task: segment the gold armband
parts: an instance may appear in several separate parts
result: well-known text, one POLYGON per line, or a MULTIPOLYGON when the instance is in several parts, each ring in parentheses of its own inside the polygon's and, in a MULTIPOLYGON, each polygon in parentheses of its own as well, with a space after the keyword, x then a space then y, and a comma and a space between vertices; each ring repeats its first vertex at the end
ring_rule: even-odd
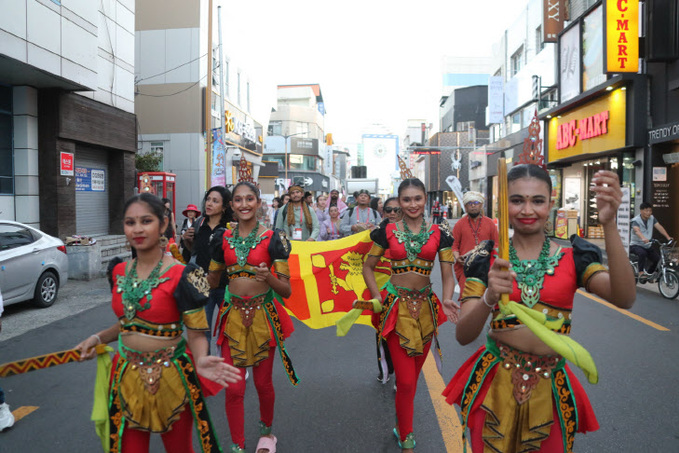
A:
POLYGON ((202 307, 192 310, 186 311, 182 313, 182 319, 184 324, 188 329, 195 330, 209 330, 209 328, 206 316, 205 309, 202 307))
POLYGON ((476 298, 481 298, 487 287, 485 283, 479 279, 473 277, 465 279, 464 289, 460 300, 464 303, 467 299, 476 298))
POLYGON ((275 260, 273 264, 274 270, 277 274, 278 274, 285 277, 290 278, 290 274, 289 265, 287 260, 275 260))
POLYGON ((596 262, 588 265, 584 272, 583 272, 581 280, 584 288, 589 292, 589 284, 592 278, 597 274, 601 272, 608 272, 608 268, 600 263, 596 262))
POLYGON ((368 254, 370 256, 380 257, 384 255, 385 251, 386 250, 374 242, 368 254))
POLYGON ((455 260, 452 249, 450 248, 447 248, 439 250, 439 261, 444 262, 448 262, 452 263, 456 261, 455 260))
POLYGON ((217 262, 218 261, 211 260, 208 270, 211 272, 222 271, 225 269, 225 265, 226 264, 217 262))

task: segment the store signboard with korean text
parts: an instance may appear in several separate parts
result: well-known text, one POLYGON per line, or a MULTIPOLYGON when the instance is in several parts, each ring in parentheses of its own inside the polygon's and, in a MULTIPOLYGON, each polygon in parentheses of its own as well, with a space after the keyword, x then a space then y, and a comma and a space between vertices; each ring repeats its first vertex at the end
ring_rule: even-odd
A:
POLYGON ((604 0, 605 52, 605 73, 637 73, 639 69, 639 0, 604 0))
POLYGON ((551 119, 548 125, 548 161, 552 162, 571 157, 586 154, 593 154, 605 151, 623 148, 626 142, 626 90, 617 89, 600 98, 572 111, 551 119))

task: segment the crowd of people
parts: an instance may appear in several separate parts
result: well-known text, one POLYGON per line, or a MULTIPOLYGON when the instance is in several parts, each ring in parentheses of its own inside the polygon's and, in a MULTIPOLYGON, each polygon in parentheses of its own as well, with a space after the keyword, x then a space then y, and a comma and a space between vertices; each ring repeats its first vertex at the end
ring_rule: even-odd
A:
MULTIPOLYGON (((182 213, 186 219, 176 228, 169 203, 149 194, 134 195, 124 206, 123 229, 136 257, 109 268, 115 322, 78 343, 82 361, 97 357, 96 346, 118 341, 107 389, 100 397, 109 421, 101 435, 106 450, 113 452, 148 452, 150 434, 159 434, 167 452, 192 452, 194 424, 202 452, 221 451, 217 428, 211 421, 204 399, 225 389, 225 408, 231 441, 228 452, 246 452, 244 395, 249 368, 259 399, 257 453, 275 453, 278 439, 273 435, 275 399, 272 371, 277 355, 291 384, 299 382, 284 343, 295 329, 282 300, 293 297, 288 259, 297 241, 333 240, 368 230, 373 244, 364 259, 363 276, 372 301, 355 301, 356 307, 371 311, 376 334, 378 380, 384 384, 394 377, 396 423, 393 432, 401 452, 412 453, 417 445, 413 430, 414 402, 420 372, 430 349, 437 360, 443 355, 438 341, 439 327, 448 320, 455 324, 456 341, 464 345, 476 339, 490 322, 486 342, 457 372, 442 394, 447 402, 458 406, 472 451, 531 451, 572 452, 575 432, 595 431, 599 425, 583 388, 565 361, 580 365, 591 383, 598 377, 586 350, 569 338, 575 292, 580 286, 622 308, 630 308, 635 298, 635 282, 614 220, 622 195, 617 174, 600 170, 592 181, 610 267, 603 267, 601 249, 579 238, 572 238, 572 247, 564 247, 547 238, 544 232, 551 207, 551 180, 546 171, 536 165, 517 165, 508 172, 508 217, 514 233, 508 245, 509 261, 497 256, 498 229, 484 213, 484 196, 468 191, 463 200, 466 214, 451 229, 439 206, 437 219, 427 215, 427 189, 417 178, 404 178, 396 196, 383 200, 361 190, 350 207, 335 190, 316 199, 297 184, 266 208, 257 184, 241 181, 231 191, 218 185, 207 190, 200 207, 190 204, 182 213), (373 270, 386 261, 392 270, 388 282, 380 288, 373 270), (442 280, 441 297, 436 296, 430 276, 438 258, 442 280), (177 258, 165 253, 170 240, 179 242, 183 254, 177 258), (216 354, 209 348, 213 339, 220 348, 216 354), (456 281, 461 295, 454 299, 456 281)), ((0 388, 0 413, 6 408, 0 388)))

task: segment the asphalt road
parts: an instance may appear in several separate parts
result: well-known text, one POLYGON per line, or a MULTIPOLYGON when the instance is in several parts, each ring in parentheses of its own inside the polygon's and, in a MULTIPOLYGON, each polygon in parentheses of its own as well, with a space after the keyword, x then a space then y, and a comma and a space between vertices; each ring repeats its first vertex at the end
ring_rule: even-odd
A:
MULTIPOLYGON (((580 371, 575 371, 587 391, 601 425, 600 431, 576 436, 575 452, 679 452, 679 393, 676 389, 678 360, 679 301, 662 299, 656 292, 640 289, 631 313, 640 317, 635 319, 580 294, 576 295, 572 336, 591 352, 599 369, 600 383, 589 385, 580 371)), ((355 326, 345 338, 337 338, 332 329, 312 330, 296 321, 296 331, 286 344, 301 381, 296 389, 290 385, 279 364, 275 364, 274 379, 277 395, 274 433, 279 437, 278 452, 399 452, 391 432, 394 421, 392 381, 383 386, 377 380, 373 330, 364 326, 355 326)), ((95 362, 69 364, 0 380, 13 411, 27 414, 10 430, 0 434, 0 452, 101 452, 90 418, 95 362)), ((26 304, 7 307, 0 336, 0 363, 73 347, 82 338, 114 322, 106 281, 102 279, 89 282, 69 282, 62 290, 57 303, 49 309, 37 310, 26 304)), ((440 340, 444 355, 443 378, 438 375, 433 364, 428 362, 421 378, 415 402, 415 430, 418 452, 462 452, 456 413, 439 398, 441 389, 462 363, 485 340, 481 337, 472 345, 462 347, 455 342, 453 325, 448 323, 440 328, 440 340)), ((258 407, 256 393, 249 380, 245 404, 247 448, 253 452, 257 439, 258 407)), ((223 449, 227 452, 230 445, 223 403, 223 392, 208 401, 223 449)), ((440 278, 437 270, 433 275, 434 287, 440 291, 440 278)), ((153 439, 151 451, 163 451, 158 439, 153 439)))

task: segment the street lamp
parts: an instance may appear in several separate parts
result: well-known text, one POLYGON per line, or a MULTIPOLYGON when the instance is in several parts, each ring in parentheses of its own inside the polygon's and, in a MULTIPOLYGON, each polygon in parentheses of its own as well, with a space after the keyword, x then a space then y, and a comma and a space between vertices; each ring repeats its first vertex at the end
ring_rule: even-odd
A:
POLYGON ((305 130, 304 132, 294 133, 296 134, 283 135, 283 137, 285 141, 285 179, 287 184, 288 176, 288 169, 289 165, 288 158, 288 139, 291 137, 304 134, 308 133, 305 130))

